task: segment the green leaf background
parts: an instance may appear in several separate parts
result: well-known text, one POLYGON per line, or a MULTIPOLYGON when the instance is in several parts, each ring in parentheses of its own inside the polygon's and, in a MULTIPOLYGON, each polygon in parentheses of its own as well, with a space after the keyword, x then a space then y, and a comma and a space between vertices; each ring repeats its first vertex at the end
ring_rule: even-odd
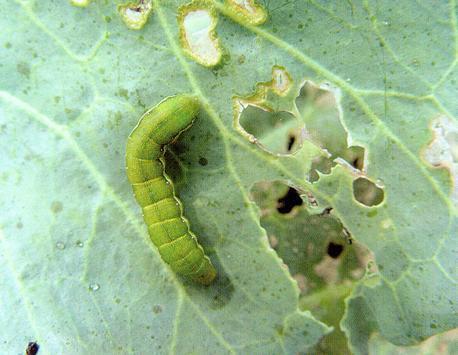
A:
MULTIPOLYGON (((394 345, 410 345, 457 326, 457 210, 450 197, 453 187, 447 170, 430 167, 421 154, 434 137, 428 127, 432 119, 444 114, 456 122, 457 30, 455 1, 296 1, 262 2, 270 15, 266 24, 256 27, 239 22, 220 2, 212 2, 218 13, 217 33, 226 55, 218 68, 204 68, 184 55, 178 42, 177 8, 184 2, 156 1, 149 21, 140 32, 127 29, 118 16, 115 2, 99 0, 79 9, 64 1, 1 1, 0 11, 0 183, 0 353, 22 353, 29 341, 37 341, 43 354, 133 353, 291 354, 316 351, 315 345, 339 323, 309 312, 313 304, 300 296, 299 288, 282 261, 288 260, 288 248, 278 254, 269 246, 267 235, 274 229, 279 240, 291 230, 282 223, 298 226, 306 217, 280 223, 273 214, 260 221, 262 208, 253 203, 251 193, 254 183, 278 180, 313 194, 322 207, 333 206, 333 215, 350 231, 354 239, 373 253, 379 270, 335 294, 343 318, 342 329, 350 341, 340 352, 368 353, 370 337, 375 332, 394 345), (314 156, 305 146, 294 155, 276 156, 247 141, 233 126, 233 97, 253 94, 257 83, 270 81, 273 65, 283 66, 293 78, 292 97, 298 96, 302 81, 327 82, 340 90, 343 123, 353 145, 364 146, 366 176, 383 184, 385 200, 375 208, 362 205, 353 198, 354 171, 339 164, 312 184, 306 181, 314 156), (181 92, 198 94, 206 109, 167 155, 167 164, 192 227, 219 270, 218 281, 206 289, 174 275, 151 244, 124 171, 125 140, 144 110, 164 98, 181 92)), ((308 266, 292 257, 288 268, 307 274, 308 266)), ((337 286, 320 284, 328 294, 337 286)))

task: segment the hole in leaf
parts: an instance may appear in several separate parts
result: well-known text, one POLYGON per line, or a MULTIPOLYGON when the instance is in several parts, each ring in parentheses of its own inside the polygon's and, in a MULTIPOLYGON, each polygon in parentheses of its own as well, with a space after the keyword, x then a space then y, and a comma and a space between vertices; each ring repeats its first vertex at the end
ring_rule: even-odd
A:
MULTIPOLYGON (((299 95, 295 101, 298 112, 305 125, 305 131, 306 139, 312 142, 326 152, 328 156, 324 156, 314 162, 313 168, 324 173, 329 173, 331 167, 335 165, 334 160, 338 158, 343 159, 360 171, 363 169, 365 149, 358 146, 348 146, 349 136, 342 122, 342 117, 340 101, 340 91, 326 84, 319 85, 307 80, 301 88, 299 95)), ((312 181, 318 177, 312 176, 312 181)))
POLYGON ((178 21, 180 28, 180 42, 184 50, 190 57, 203 66, 210 67, 217 65, 221 61, 222 53, 220 42, 215 30, 217 22, 217 17, 215 12, 210 6, 209 8, 201 7, 201 3, 196 2, 182 6, 179 11, 178 21))
POLYGON ((279 154, 293 153, 300 148, 300 132, 302 128, 302 124, 290 113, 285 111, 273 112, 266 111, 257 107, 249 105, 242 111, 239 122, 242 128, 250 135, 254 137, 257 143, 271 152, 279 154))
POLYGON ((293 188, 290 187, 287 192, 286 195, 279 199, 278 198, 278 202, 277 209, 279 213, 284 214, 290 213, 294 206, 299 206, 303 204, 303 201, 300 196, 298 192, 298 191, 293 188))
POLYGON ((259 25, 265 22, 267 18, 267 13, 265 9, 261 6, 256 4, 255 0, 227 0, 226 5, 230 10, 244 22, 246 22, 251 25, 259 25))
POLYGON ((341 254, 344 248, 343 245, 331 242, 328 244, 327 253, 328 255, 333 258, 338 258, 341 254))
POLYGON ((431 165, 436 168, 443 169, 447 169, 449 174, 451 175, 452 186, 451 197, 455 205, 458 205, 458 123, 454 120, 445 116, 439 116, 432 121, 430 128, 433 134, 433 139, 423 152, 423 158, 431 165))
POLYGON ((293 80, 290 75, 285 69, 284 67, 279 66, 275 65, 272 69, 272 77, 271 86, 273 91, 279 96, 285 96, 291 88, 293 80))
POLYGON ((145 25, 152 10, 152 4, 151 0, 138 0, 140 1, 126 3, 118 6, 117 10, 126 26, 131 29, 136 30, 140 30, 145 25))
MULTIPOLYGON (((255 92, 245 96, 237 96, 233 97, 234 116, 234 124, 237 130, 251 143, 255 143, 262 149, 274 154, 293 154, 301 148, 304 141, 303 121, 297 116, 293 101, 291 89, 294 85, 293 79, 284 66, 274 65, 272 68, 272 75, 271 80, 257 83, 255 92)), ((312 147, 312 151, 317 151, 316 147, 312 147)))
POLYGON ((361 203, 368 207, 373 206, 379 205, 383 201, 384 197, 384 191, 379 187, 371 181, 365 178, 360 177, 353 181, 353 193, 356 200, 361 203))
MULTIPOLYGON (((336 287, 341 290, 351 280, 357 280, 364 276, 368 258, 373 258, 366 248, 357 243, 347 248, 340 221, 332 214, 327 214, 329 209, 325 209, 324 215, 313 213, 312 215, 306 207, 306 201, 300 206, 294 207, 293 213, 283 214, 277 210, 279 200, 286 197, 288 192, 298 196, 291 188, 280 181, 262 181, 254 184, 251 190, 251 197, 261 209, 260 222, 265 230, 271 246, 284 263, 292 276, 298 283, 302 295, 311 295, 329 286, 336 287), (339 244, 343 250, 337 258, 330 257, 329 254, 337 255, 339 244), (331 242, 337 245, 327 251, 331 242)), ((322 311, 322 303, 307 308, 313 308, 318 312, 322 311)), ((352 285, 347 290, 351 291, 352 285)))

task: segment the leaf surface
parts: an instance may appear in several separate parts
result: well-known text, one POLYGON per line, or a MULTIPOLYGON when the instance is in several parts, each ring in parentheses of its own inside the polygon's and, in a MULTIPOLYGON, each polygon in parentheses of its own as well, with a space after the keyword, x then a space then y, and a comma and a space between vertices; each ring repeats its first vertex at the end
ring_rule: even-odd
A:
POLYGON ((147 24, 139 31, 129 30, 120 19, 113 1, 95 1, 83 9, 62 1, 21 1, 2 1, 0 44, 0 129, 1 165, 0 267, 1 351, 21 353, 29 341, 38 341, 42 353, 234 353, 291 354, 308 350, 331 330, 308 312, 298 308, 299 289, 275 251, 269 246, 256 204, 250 199, 250 190, 255 182, 279 180, 314 194, 321 206, 333 206, 333 212, 358 241, 374 252, 379 273, 362 281, 349 297, 343 326, 355 352, 367 352, 368 328, 396 344, 410 344, 456 326, 456 292, 457 210, 450 197, 452 186, 446 169, 432 168, 421 154, 433 138, 428 126, 434 117, 456 115, 456 3, 420 4, 416 1, 391 2, 271 2, 265 6, 270 18, 260 27, 242 21, 220 2, 212 2, 218 19, 216 33, 223 48, 222 62, 214 68, 202 67, 180 49, 177 15, 181 1, 155 1, 147 24), (166 97, 180 93, 192 93, 200 97, 205 110, 167 154, 167 171, 173 178, 192 228, 219 270, 218 282, 205 289, 173 275, 151 243, 124 171, 125 140, 143 112, 166 97), (294 155, 272 155, 234 128, 234 97, 252 96, 258 83, 271 81, 273 66, 282 65, 292 78, 290 94, 277 102, 277 108, 292 112, 304 79, 319 84, 325 81, 340 92, 342 121, 352 144, 365 147, 365 171, 370 180, 383 182, 385 199, 379 206, 367 207, 353 199, 354 172, 340 164, 312 184, 306 181, 314 155, 304 147, 294 155), (362 311, 365 319, 354 321, 362 311))

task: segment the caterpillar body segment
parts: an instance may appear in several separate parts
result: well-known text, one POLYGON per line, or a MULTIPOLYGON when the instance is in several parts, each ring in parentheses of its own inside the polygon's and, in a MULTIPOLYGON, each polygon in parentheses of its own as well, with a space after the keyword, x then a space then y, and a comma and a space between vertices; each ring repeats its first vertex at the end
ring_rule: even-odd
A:
POLYGON ((143 114, 139 122, 128 138, 126 153, 126 171, 136 199, 143 211, 143 216, 152 241, 158 249, 163 260, 171 266, 172 270, 204 285, 210 284, 216 276, 216 271, 209 258, 205 254, 195 235, 190 230, 189 223, 183 215, 182 204, 175 194, 173 183, 165 173, 164 164, 164 156, 165 146, 175 140, 179 134, 191 126, 200 109, 200 102, 195 97, 188 95, 178 95, 167 98, 143 114))

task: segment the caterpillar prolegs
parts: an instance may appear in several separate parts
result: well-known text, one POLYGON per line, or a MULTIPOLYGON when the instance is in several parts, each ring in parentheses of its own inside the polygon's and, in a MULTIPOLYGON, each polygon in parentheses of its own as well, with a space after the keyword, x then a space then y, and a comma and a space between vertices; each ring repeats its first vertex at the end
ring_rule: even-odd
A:
POLYGON ((204 285, 210 284, 216 276, 216 271, 209 258, 205 254, 195 235, 190 230, 189 223, 183 215, 182 206, 180 201, 175 194, 173 183, 165 172, 164 152, 166 145, 191 126, 200 109, 200 103, 198 99, 189 95, 178 95, 167 98, 141 116, 139 122, 128 138, 126 153, 126 171, 136 199, 143 211, 143 215, 152 241, 158 249, 163 260, 171 266, 172 270, 204 285))

